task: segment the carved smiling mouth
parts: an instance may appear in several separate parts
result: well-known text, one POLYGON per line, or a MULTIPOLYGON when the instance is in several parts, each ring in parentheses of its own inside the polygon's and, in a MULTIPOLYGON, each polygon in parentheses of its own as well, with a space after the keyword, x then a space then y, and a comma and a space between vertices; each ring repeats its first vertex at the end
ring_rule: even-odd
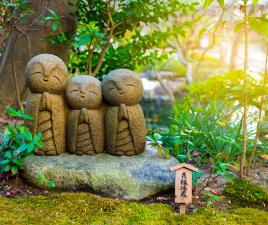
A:
POLYGON ((43 78, 43 81, 46 82, 48 81, 48 78, 43 78))
POLYGON ((120 95, 124 94, 126 92, 119 92, 120 95))

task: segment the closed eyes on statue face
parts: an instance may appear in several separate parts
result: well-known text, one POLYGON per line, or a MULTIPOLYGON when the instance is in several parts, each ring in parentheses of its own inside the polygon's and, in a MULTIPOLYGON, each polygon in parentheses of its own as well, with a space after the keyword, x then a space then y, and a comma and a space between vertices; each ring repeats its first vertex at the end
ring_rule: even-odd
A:
POLYGON ((38 62, 29 66, 27 73, 28 73, 27 80, 27 82, 31 91, 40 93, 44 92, 48 92, 55 93, 64 91, 67 81, 66 79, 67 75, 65 71, 63 71, 63 69, 57 65, 53 63, 42 63, 38 62))
POLYGON ((74 109, 80 109, 84 108, 91 109, 98 109, 102 102, 102 96, 101 89, 100 85, 98 85, 91 83, 71 83, 67 86, 66 93, 67 99, 70 106, 74 109))
POLYGON ((104 96, 107 102, 113 105, 117 105, 122 104, 131 105, 138 104, 142 97, 143 89, 141 81, 138 80, 132 77, 124 77, 124 79, 112 79, 106 82, 103 88, 104 96))

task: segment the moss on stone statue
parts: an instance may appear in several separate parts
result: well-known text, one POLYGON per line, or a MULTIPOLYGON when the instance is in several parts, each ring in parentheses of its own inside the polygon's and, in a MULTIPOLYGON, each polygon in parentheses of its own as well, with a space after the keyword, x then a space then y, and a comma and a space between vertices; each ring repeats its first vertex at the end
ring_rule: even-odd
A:
POLYGON ((49 196, 41 196, 21 197, 9 199, 0 197, 0 224, 147 224, 185 224, 183 225, 192 224, 227 224, 231 225, 236 224, 268 224, 268 219, 267 212, 257 209, 244 208, 239 208, 227 213, 223 213, 213 210, 199 210, 196 214, 190 215, 181 215, 175 214, 173 209, 169 206, 164 204, 151 204, 147 205, 131 202, 122 201, 114 199, 109 199, 85 193, 63 193, 49 196))
POLYGON ((223 194, 224 195, 231 199, 235 204, 242 206, 255 207, 268 209, 268 190, 254 184, 253 184, 246 180, 240 179, 234 179, 233 181, 227 184, 227 186, 224 191, 223 194))

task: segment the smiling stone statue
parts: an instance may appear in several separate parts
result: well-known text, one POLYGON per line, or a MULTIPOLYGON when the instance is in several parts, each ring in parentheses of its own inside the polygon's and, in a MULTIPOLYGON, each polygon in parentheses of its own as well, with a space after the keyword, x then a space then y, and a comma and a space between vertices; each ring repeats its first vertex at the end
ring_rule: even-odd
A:
POLYGON ((118 69, 111 72, 106 76, 104 78, 102 82, 102 90, 105 101, 110 105, 107 109, 105 121, 106 137, 106 149, 108 153, 116 155, 125 155, 130 156, 139 154, 144 151, 146 142, 146 129, 143 111, 139 103, 141 101, 143 94, 143 85, 139 76, 130 70, 124 69, 118 69))
POLYGON ((65 152, 65 144, 66 112, 67 112, 64 97, 64 92, 67 82, 68 71, 66 65, 61 59, 54 55, 48 54, 40 54, 30 60, 27 65, 25 73, 26 82, 31 92, 28 97, 27 104, 25 109, 26 113, 33 116, 34 120, 30 122, 26 122, 26 124, 31 130, 34 135, 40 131, 43 135, 41 140, 45 143, 42 149, 38 154, 43 155, 58 155, 65 152))
POLYGON ((67 143, 69 152, 79 155, 92 155, 104 152, 104 108, 102 102, 101 82, 95 78, 91 76, 87 75, 79 75, 70 80, 67 86, 66 93, 67 101, 71 109, 68 114, 67 127, 67 143))

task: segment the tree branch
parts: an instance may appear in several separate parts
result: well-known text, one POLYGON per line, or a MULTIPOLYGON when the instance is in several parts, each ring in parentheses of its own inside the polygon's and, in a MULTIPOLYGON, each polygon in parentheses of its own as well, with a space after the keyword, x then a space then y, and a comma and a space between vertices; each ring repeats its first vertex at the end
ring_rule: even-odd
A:
POLYGON ((176 51, 178 58, 179 62, 186 67, 186 80, 189 85, 193 84, 192 83, 192 66, 191 62, 188 61, 184 59, 183 54, 182 56, 181 47, 180 49, 179 45, 173 44, 169 41, 167 41, 170 47, 171 47, 176 50, 176 51))
POLYGON ((10 36, 7 40, 7 42, 3 52, 1 56, 0 69, 0 75, 2 74, 5 64, 5 63, 7 59, 8 53, 11 45, 12 39, 10 36))
POLYGON ((15 67, 16 63, 15 64, 16 60, 16 53, 15 55, 16 43, 17 41, 14 37, 13 41, 14 39, 14 44, 12 60, 12 73, 15 87, 17 98, 18 104, 21 110, 23 111, 23 106, 21 102, 20 96, 19 89, 17 81, 16 66, 15 67))
POLYGON ((96 76, 96 75, 100 69, 102 65, 102 63, 105 57, 106 52, 111 43, 112 42, 110 42, 114 34, 114 30, 116 26, 114 23, 111 13, 110 8, 110 0, 106 0, 106 6, 108 18, 108 21, 106 29, 108 33, 109 28, 110 30, 108 36, 104 45, 102 48, 102 50, 97 64, 92 74, 92 76, 96 76), (110 23, 111 27, 108 27, 110 23))
POLYGON ((17 27, 16 30, 23 34, 26 38, 27 42, 28 52, 30 60, 32 56, 32 54, 31 41, 29 35, 28 36, 27 32, 24 31, 23 28, 17 27))
POLYGON ((166 92, 172 102, 176 101, 175 100, 174 94, 172 92, 166 85, 163 81, 160 75, 154 65, 153 70, 153 74, 154 72, 155 76, 159 82, 164 91, 166 92))
POLYGON ((216 39, 216 34, 218 27, 219 27, 223 17, 225 10, 224 8, 223 8, 219 18, 216 24, 215 24, 212 36, 212 41, 210 45, 204 50, 201 56, 195 69, 194 74, 196 74, 207 52, 215 45, 216 39))
POLYGON ((92 52, 93 52, 91 48, 89 46, 88 53, 88 74, 91 75, 92 71, 92 52))

